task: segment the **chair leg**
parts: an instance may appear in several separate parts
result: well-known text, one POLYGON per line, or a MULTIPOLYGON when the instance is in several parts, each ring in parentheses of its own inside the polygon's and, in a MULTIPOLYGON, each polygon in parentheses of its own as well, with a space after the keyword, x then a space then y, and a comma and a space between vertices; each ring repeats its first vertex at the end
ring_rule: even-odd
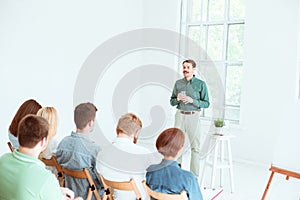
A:
POLYGON ((109 188, 105 190, 103 194, 102 200, 113 200, 114 198, 113 199, 113 194, 111 190, 111 188, 110 190, 109 188))
POLYGON ((92 189, 89 189, 88 194, 86 200, 91 200, 92 198, 92 194, 94 193, 90 190, 92 189))
POLYGON ((102 200, 102 199, 99 194, 98 191, 93 191, 94 194, 97 200, 102 200))
POLYGON ((107 195, 103 194, 102 200, 108 200, 108 199, 107 195))

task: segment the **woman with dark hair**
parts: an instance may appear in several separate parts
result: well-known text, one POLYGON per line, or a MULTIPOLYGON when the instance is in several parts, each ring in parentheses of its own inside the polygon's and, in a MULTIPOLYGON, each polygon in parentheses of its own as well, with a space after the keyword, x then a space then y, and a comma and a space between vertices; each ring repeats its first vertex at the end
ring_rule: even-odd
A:
POLYGON ((14 117, 9 127, 9 131, 8 135, 9 139, 12 144, 13 148, 19 148, 19 143, 17 138, 18 132, 18 125, 22 118, 28 114, 36 114, 41 107, 42 109, 42 107, 37 101, 33 99, 28 99, 30 100, 25 101, 19 108, 14 117))
POLYGON ((195 175, 191 172, 181 169, 176 159, 181 155, 184 143, 184 136, 183 132, 179 129, 175 128, 170 128, 163 131, 159 136, 156 141, 156 147, 159 153, 161 153, 164 157, 161 163, 154 165, 148 166, 146 177, 146 181, 150 188, 155 191, 170 194, 180 194, 183 190, 187 192, 188 198, 190 200, 202 200, 203 198, 195 175))

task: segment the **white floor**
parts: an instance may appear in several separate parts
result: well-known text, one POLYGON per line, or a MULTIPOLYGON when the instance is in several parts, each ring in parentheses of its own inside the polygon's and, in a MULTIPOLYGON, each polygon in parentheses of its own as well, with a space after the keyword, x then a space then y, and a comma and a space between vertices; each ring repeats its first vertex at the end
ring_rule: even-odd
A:
MULTIPOLYGON (((234 184, 235 190, 232 194, 231 191, 230 182, 228 170, 224 169, 223 176, 223 187, 219 186, 220 182, 217 178, 216 182, 216 191, 223 189, 223 192, 216 198, 213 200, 257 200, 261 199, 267 183, 270 176, 269 166, 256 165, 252 164, 238 163, 234 162, 233 164, 234 180, 234 184)), ((287 181, 285 176, 277 173, 275 173, 265 200, 299 200, 300 196, 300 179, 291 178, 287 181)), ((207 175, 205 179, 205 186, 209 188, 210 182, 210 170, 208 170, 207 175)), ((204 195, 205 196, 206 191, 203 191, 204 195)))

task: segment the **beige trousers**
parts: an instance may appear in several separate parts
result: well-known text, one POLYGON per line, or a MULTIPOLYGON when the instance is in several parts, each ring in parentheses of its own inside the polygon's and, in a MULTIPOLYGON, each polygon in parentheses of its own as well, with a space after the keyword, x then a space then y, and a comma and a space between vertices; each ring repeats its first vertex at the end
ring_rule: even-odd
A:
MULTIPOLYGON (((190 170, 193 174, 194 172, 195 176, 199 177, 200 159, 200 112, 197 112, 193 114, 182 114, 178 109, 175 115, 175 127, 181 129, 185 134, 185 143, 183 151, 184 154, 190 147, 191 151, 190 170)), ((178 159, 178 163, 182 163, 182 157, 181 155, 178 159)))

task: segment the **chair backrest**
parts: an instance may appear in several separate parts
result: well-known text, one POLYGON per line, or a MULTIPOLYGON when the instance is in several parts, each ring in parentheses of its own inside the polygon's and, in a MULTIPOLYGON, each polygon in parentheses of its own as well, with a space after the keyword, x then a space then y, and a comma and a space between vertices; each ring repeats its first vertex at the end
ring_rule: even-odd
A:
POLYGON ((14 150, 14 149, 11 143, 12 142, 7 142, 8 146, 12 153, 14 150))
POLYGON ((134 180, 135 179, 130 179, 129 181, 125 182, 119 182, 113 181, 106 179, 99 173, 99 175, 104 186, 105 190, 105 195, 104 199, 113 199, 113 189, 121 190, 126 191, 132 191, 135 193, 136 197, 137 200, 142 200, 141 195, 134 180))
POLYGON ((142 183, 143 184, 146 191, 148 195, 148 199, 151 200, 151 196, 152 197, 158 200, 188 200, 187 194, 186 191, 183 191, 179 194, 167 194, 158 192, 151 190, 149 186, 147 185, 145 180, 143 180, 142 183))
POLYGON ((40 159, 45 163, 46 166, 50 166, 55 167, 57 171, 57 175, 56 176, 59 181, 61 186, 64 186, 64 174, 62 168, 57 161, 55 156, 53 156, 49 159, 44 158, 40 159))
POLYGON ((69 176, 71 176, 75 178, 87 179, 89 183, 88 194, 86 200, 90 200, 92 199, 92 195, 94 194, 97 200, 101 200, 101 198, 96 187, 92 178, 90 174, 88 169, 86 168, 85 168, 80 171, 76 171, 67 169, 68 168, 61 167, 63 173, 69 176))

